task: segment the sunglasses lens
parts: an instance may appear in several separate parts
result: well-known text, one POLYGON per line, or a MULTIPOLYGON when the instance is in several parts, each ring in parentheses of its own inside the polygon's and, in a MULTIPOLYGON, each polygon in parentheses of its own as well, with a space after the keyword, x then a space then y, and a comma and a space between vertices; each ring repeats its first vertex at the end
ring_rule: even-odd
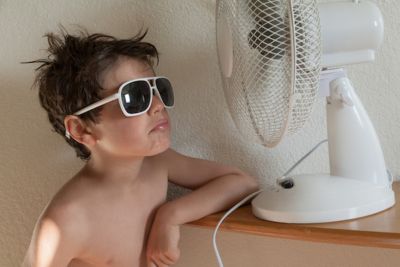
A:
POLYGON ((149 84, 145 81, 137 81, 126 84, 121 91, 122 102, 125 109, 127 113, 132 114, 139 113, 145 111, 149 107, 150 101, 150 91, 149 84))
POLYGON ((170 107, 172 107, 174 104, 174 97, 173 90, 171 84, 168 79, 164 78, 160 78, 156 79, 156 86, 158 90, 163 102, 165 106, 170 107))

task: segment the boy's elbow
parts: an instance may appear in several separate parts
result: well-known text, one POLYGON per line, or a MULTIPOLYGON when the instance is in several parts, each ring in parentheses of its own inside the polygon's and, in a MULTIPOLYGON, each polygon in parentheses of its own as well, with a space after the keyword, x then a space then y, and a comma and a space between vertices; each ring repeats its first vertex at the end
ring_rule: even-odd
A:
POLYGON ((256 191, 259 189, 259 185, 258 181, 255 177, 251 176, 244 172, 240 170, 235 171, 240 178, 242 182, 242 185, 247 191, 252 192, 256 191))
POLYGON ((247 175, 247 179, 246 179, 249 190, 249 191, 254 192, 258 190, 259 190, 259 183, 257 179, 251 176, 247 175))

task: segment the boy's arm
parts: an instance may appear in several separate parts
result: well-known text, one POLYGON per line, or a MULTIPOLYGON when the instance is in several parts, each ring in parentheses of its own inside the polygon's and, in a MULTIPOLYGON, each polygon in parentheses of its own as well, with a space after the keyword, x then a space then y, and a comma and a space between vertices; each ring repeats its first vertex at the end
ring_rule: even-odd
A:
POLYGON ((236 168, 220 164, 210 161, 187 157, 170 149, 160 155, 162 162, 168 166, 168 176, 170 181, 179 185, 195 190, 184 196, 166 203, 159 207, 156 214, 148 240, 147 249, 147 259, 149 267, 164 266, 169 266, 175 264, 179 258, 180 252, 178 247, 179 233, 179 226, 185 223, 199 219, 207 215, 226 209, 246 196, 258 189, 258 184, 255 179, 236 168))
POLYGON ((162 220, 171 224, 179 225, 199 219, 205 216, 228 208, 248 195, 258 189, 258 184, 255 178, 248 175, 236 168, 216 163, 216 162, 188 157, 169 149, 168 151, 164 152, 162 156, 168 165, 168 175, 170 181, 179 185, 196 190, 182 197, 169 202, 160 207, 157 217, 162 217, 162 220))
POLYGON ((23 263, 21 267, 67 267, 71 260, 76 257, 82 248, 83 234, 84 232, 82 228, 83 225, 79 225, 77 217, 70 213, 67 208, 55 215, 45 215, 41 218, 39 220, 34 229, 33 236, 23 263))

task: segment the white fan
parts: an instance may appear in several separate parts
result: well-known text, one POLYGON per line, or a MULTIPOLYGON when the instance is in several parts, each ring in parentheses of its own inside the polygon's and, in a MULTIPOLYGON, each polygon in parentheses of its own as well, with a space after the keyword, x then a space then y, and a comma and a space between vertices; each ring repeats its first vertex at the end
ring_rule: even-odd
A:
POLYGON ((376 213, 394 205, 395 199, 391 186, 392 178, 387 172, 382 151, 376 133, 368 116, 341 66, 374 60, 375 51, 383 40, 383 21, 380 11, 373 3, 366 1, 353 1, 317 4, 315 0, 218 0, 217 5, 217 40, 219 60, 223 79, 225 96, 233 119, 240 132, 251 141, 259 142, 268 147, 276 146, 286 134, 292 134, 303 126, 312 111, 312 107, 318 95, 326 97, 330 174, 284 176, 277 179, 275 188, 267 188, 252 201, 253 214, 262 219, 290 223, 319 223, 351 219, 376 213))

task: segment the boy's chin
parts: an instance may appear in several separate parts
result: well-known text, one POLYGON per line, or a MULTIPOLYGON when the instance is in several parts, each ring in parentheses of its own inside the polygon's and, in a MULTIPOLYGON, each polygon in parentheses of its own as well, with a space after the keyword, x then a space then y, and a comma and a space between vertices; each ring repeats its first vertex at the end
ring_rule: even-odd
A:
POLYGON ((153 156, 161 153, 166 151, 170 146, 170 140, 166 141, 161 144, 158 144, 157 147, 154 148, 150 151, 149 152, 148 156, 153 156))

